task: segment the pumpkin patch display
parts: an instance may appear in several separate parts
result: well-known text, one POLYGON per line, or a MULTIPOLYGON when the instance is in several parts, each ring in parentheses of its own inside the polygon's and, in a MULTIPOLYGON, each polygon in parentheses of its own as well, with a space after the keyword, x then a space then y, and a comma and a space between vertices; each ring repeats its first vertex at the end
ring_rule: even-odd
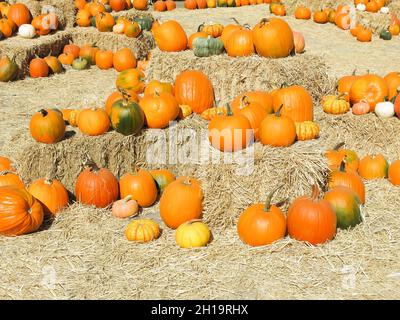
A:
POLYGON ((237 229, 240 239, 245 243, 251 246, 261 246, 270 244, 284 237, 286 233, 286 218, 281 209, 274 205, 271 205, 271 201, 274 194, 281 186, 271 191, 264 204, 254 204, 247 208, 241 215, 237 225, 237 229))
POLYGON ((206 224, 198 220, 193 220, 186 222, 182 223, 176 230, 175 235, 176 243, 182 248, 193 248, 202 247, 207 245, 211 239, 211 232, 206 224))
POLYGON ((321 200, 318 199, 319 193, 318 187, 314 185, 311 197, 303 196, 295 199, 288 209, 287 218, 287 230, 290 237, 300 241, 305 241, 313 245, 325 243, 325 242, 333 239, 336 233, 337 223, 337 217, 329 201, 323 199, 321 200))
POLYGON ((106 168, 99 168, 93 161, 89 161, 86 165, 87 166, 79 175, 76 181, 75 190, 76 199, 83 204, 90 205, 100 208, 104 208, 110 205, 119 198, 119 188, 118 181, 114 175, 106 168))
POLYGON ((11 186, 2 186, 0 189, 0 234, 8 236, 17 236, 33 232, 38 230, 42 224, 44 216, 42 207, 38 200, 37 200, 26 190, 22 188, 18 188, 11 186))
POLYGON ((174 229, 178 228, 181 224, 195 219, 199 219, 201 216, 203 208, 203 193, 201 189, 200 182, 196 179, 184 176, 177 179, 169 184, 164 190, 160 199, 160 215, 165 224, 170 228, 174 229))

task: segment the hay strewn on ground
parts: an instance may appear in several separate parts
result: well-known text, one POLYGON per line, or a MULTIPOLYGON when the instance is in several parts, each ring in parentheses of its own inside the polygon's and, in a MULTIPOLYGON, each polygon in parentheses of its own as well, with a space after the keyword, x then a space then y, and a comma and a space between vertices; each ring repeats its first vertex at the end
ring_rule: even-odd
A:
POLYGON ((146 75, 150 79, 158 79, 164 81, 174 82, 176 75, 185 70, 191 69, 203 71, 210 79, 213 84, 217 101, 225 102, 246 91, 255 90, 264 90, 268 91, 275 88, 279 88, 284 83, 290 85, 295 84, 302 85, 310 91, 316 101, 324 94, 328 93, 333 87, 333 79, 328 76, 328 68, 323 59, 317 56, 306 54, 298 55, 282 59, 270 59, 262 58, 256 55, 250 57, 236 58, 229 57, 227 54, 203 58, 198 58, 194 56, 193 52, 189 50, 178 53, 168 53, 162 52, 156 48, 152 53, 152 55, 146 75))
MULTIPOLYGON (((123 231, 129 221, 112 218, 108 210, 97 210, 75 204, 61 213, 51 225, 47 224, 46 229, 34 234, 14 238, 0 237, 1 252, 0 297, 4 299, 219 299, 400 299, 398 271, 400 267, 400 222, 398 218, 399 201, 394 189, 386 180, 367 183, 368 200, 363 211, 366 216, 365 222, 350 231, 339 231, 334 241, 322 246, 312 247, 286 238, 270 246, 255 248, 246 246, 238 239, 235 228, 226 229, 212 228, 214 240, 208 247, 194 250, 181 250, 174 243, 174 231, 164 228, 160 239, 145 245, 130 243, 124 239, 123 231)), ((155 217, 150 209, 141 216, 155 217)))

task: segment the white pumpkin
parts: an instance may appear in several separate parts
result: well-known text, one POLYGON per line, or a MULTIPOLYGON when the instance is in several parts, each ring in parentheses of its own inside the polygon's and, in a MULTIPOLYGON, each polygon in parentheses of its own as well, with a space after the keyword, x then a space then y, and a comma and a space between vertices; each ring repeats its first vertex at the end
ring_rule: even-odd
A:
POLYGON ((360 4, 357 4, 356 9, 359 11, 365 11, 366 9, 366 5, 362 3, 358 3, 360 4))
POLYGON ((384 101, 386 102, 381 102, 376 104, 375 108, 375 112, 378 117, 383 118, 389 118, 394 116, 395 112, 393 103, 388 101, 384 101))
POLYGON ((41 10, 41 14, 43 14, 56 13, 56 8, 54 6, 50 5, 44 5, 41 10))
POLYGON ((30 39, 34 37, 35 37, 36 33, 35 28, 30 24, 23 24, 19 27, 18 31, 18 35, 24 38, 26 38, 30 39))
POLYGON ((124 33, 125 25, 124 23, 119 23, 113 26, 113 32, 118 34, 122 34, 124 33))
POLYGON ((387 7, 381 7, 380 12, 384 14, 388 14, 389 12, 389 8, 387 7))

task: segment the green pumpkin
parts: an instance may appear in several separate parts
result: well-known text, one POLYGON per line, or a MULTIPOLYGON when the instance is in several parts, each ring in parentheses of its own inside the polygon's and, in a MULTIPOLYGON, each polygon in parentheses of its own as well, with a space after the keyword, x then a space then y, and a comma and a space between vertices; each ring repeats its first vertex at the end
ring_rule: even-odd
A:
POLYGON ((138 104, 134 102, 123 99, 117 101, 112 105, 110 114, 111 124, 114 129, 118 132, 124 135, 129 135, 136 134, 143 128, 144 124, 144 114, 142 110, 138 104))
POLYGON ((360 206, 360 201, 358 197, 350 188, 344 187, 339 186, 332 189, 325 193, 324 199, 330 203, 332 208, 336 214, 337 218, 337 227, 341 229, 347 229, 353 227, 362 222, 362 218, 360 206))
POLYGON ((392 35, 391 34, 388 30, 382 29, 382 31, 380 33, 380 38, 384 40, 390 40, 392 39, 392 35))
POLYGON ((96 18, 97 17, 93 16, 90 18, 91 26, 92 26, 96 28, 96 18))
POLYGON ((105 7, 105 11, 109 13, 111 13, 113 10, 110 5, 106 4, 103 6, 105 7))
POLYGON ((150 17, 144 16, 138 16, 133 19, 133 21, 138 23, 141 28, 141 30, 145 30, 150 31, 152 27, 153 21, 150 17))
POLYGON ((193 50, 194 54, 198 57, 206 57, 214 55, 218 55, 222 53, 224 49, 224 45, 222 41, 219 39, 214 38, 210 36, 207 38, 203 38, 199 37, 194 40, 193 43, 193 50))
POLYGON ((72 68, 76 70, 83 70, 88 68, 89 64, 88 60, 84 59, 86 58, 79 58, 75 59, 72 64, 72 68))
POLYGON ((228 1, 226 0, 217 0, 217 7, 227 7, 228 5, 228 1))
POLYGON ((0 81, 2 82, 6 82, 11 81, 15 79, 18 73, 18 67, 16 63, 7 57, 2 57, 4 58, 0 58, 0 81))

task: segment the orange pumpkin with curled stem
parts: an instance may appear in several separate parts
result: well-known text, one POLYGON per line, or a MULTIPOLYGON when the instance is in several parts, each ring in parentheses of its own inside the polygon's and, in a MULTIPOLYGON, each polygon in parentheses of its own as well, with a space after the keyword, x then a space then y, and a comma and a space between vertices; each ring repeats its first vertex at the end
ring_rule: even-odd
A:
POLYGON ((120 189, 120 194, 121 198, 125 198, 129 195, 142 207, 149 207, 156 201, 157 197, 157 189, 156 184, 151 174, 146 170, 141 169, 134 173, 127 173, 122 176, 119 183, 120 189))
POLYGON ((262 144, 277 147, 286 147, 291 145, 295 142, 296 138, 296 129, 294 121, 290 118, 286 116, 281 115, 282 105, 275 114, 271 114, 267 115, 261 123, 259 132, 260 140, 262 144))
POLYGON ((27 190, 41 203, 45 213, 49 215, 56 215, 57 213, 68 205, 69 199, 68 193, 66 189, 60 181, 57 180, 43 179, 34 180, 27 190))
POLYGON ((241 240, 245 243, 251 246, 261 246, 270 244, 284 237, 286 232, 286 218, 283 212, 275 205, 271 205, 271 201, 274 193, 282 187, 281 185, 270 192, 264 204, 254 204, 247 208, 241 215, 238 221, 237 227, 237 231, 241 240))
POLYGON ((203 207, 202 203, 203 199, 203 194, 199 180, 183 176, 172 182, 165 188, 160 200, 160 215, 165 224, 170 228, 175 229, 185 222, 201 218, 202 211, 203 207))
POLYGON ((171 121, 175 120, 179 114, 179 105, 174 96, 170 93, 166 92, 161 92, 159 95, 156 91, 153 95, 146 95, 140 100, 139 104, 143 111, 145 115, 147 126, 150 128, 156 128, 161 129, 167 127, 171 121))
POLYGON ((247 100, 251 103, 256 103, 260 104, 267 113, 272 113, 274 112, 273 107, 273 103, 272 96, 270 93, 262 91, 248 91, 238 96, 232 101, 231 105, 232 107, 233 113, 238 112, 240 111, 242 98, 245 96, 247 100))
POLYGON ((95 136, 100 135, 105 133, 109 130, 110 126, 110 119, 104 109, 98 108, 93 108, 89 109, 84 109, 80 111, 78 115, 77 122, 78 127, 82 133, 91 136, 95 136))
POLYGON ((24 184, 18 175, 10 171, 6 170, 4 171, 0 171, 0 187, 5 186, 13 186, 19 188, 25 188, 24 184))
POLYGON ((29 126, 31 135, 36 141, 49 144, 58 142, 64 137, 65 131, 66 126, 60 111, 51 109, 42 109, 33 115, 30 121, 30 125, 29 126))
POLYGON ((212 146, 217 149, 224 152, 234 152, 246 148, 250 144, 253 139, 253 130, 249 121, 246 117, 240 114, 234 115, 228 103, 227 108, 227 115, 218 115, 212 118, 208 127, 208 132, 209 140, 212 146))
POLYGON ((344 142, 340 142, 333 149, 326 151, 325 156, 327 158, 329 167, 332 170, 338 170, 342 163, 345 159, 345 170, 348 172, 357 172, 359 164, 359 159, 357 154, 353 150, 347 149, 342 149, 344 142))
POLYGON ((339 169, 331 173, 329 177, 328 188, 331 189, 338 186, 341 186, 349 188, 355 192, 363 205, 365 202, 365 187, 363 182, 361 178, 357 172, 349 172, 345 171, 345 161, 342 161, 339 169))
POLYGON ((44 216, 42 207, 38 201, 27 191, 24 189, 18 188, 11 186, 0 187, 0 235, 15 236, 33 232, 39 229, 42 224, 44 216))
POLYGON ((75 190, 75 194, 78 201, 87 205, 92 205, 101 208, 105 208, 118 199, 119 191, 118 181, 114 175, 107 169, 98 167, 93 161, 89 161, 84 165, 88 166, 79 175, 76 181, 75 190))
POLYGON ((387 178, 388 174, 388 170, 389 166, 387 160, 380 154, 375 155, 367 156, 360 160, 358 171, 361 177, 367 180, 378 179, 383 178, 387 178))
POLYGON ((297 240, 307 242, 314 245, 321 244, 333 239, 336 233, 337 223, 337 217, 330 204, 327 200, 318 200, 319 191, 317 186, 313 186, 312 194, 311 197, 303 196, 295 199, 288 209, 287 220, 287 228, 289 236, 297 240))
POLYGON ((129 195, 124 198, 120 200, 114 202, 112 206, 112 213, 115 217, 123 219, 124 218, 133 217, 137 215, 138 213, 139 207, 136 200, 133 200, 131 195, 129 195))

